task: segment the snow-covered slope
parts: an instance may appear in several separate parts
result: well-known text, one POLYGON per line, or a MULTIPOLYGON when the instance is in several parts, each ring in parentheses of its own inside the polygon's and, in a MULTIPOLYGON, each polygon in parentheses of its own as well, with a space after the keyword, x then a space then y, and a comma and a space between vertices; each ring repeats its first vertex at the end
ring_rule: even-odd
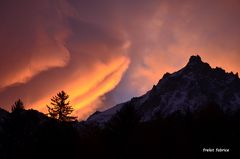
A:
POLYGON ((109 121, 112 116, 113 115, 123 107, 125 103, 121 103, 123 104, 119 104, 103 112, 100 112, 98 111, 91 115, 88 119, 88 121, 97 121, 99 123, 103 123, 109 121))
MULTIPOLYGON (((209 64, 202 61, 200 56, 192 56, 189 60, 188 64, 182 69, 172 74, 166 73, 163 77, 158 83, 159 84, 153 86, 153 88, 141 97, 132 98, 129 102, 133 105, 141 116, 142 121, 146 121, 150 120, 155 116, 159 114, 166 116, 173 113, 177 111, 185 112, 186 111, 195 111, 209 103, 213 102, 220 106, 224 110, 235 110, 240 108, 240 80, 237 74, 227 73, 222 69, 218 67, 216 68, 211 68, 209 64)), ((94 122, 102 123, 106 122, 119 110, 127 104, 123 103, 102 112, 98 112, 90 116, 87 121, 94 122)))

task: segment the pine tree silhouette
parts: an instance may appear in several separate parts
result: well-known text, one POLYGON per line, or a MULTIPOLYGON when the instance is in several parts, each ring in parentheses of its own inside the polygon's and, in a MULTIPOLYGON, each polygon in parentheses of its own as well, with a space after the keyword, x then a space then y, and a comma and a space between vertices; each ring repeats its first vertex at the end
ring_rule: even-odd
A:
POLYGON ((24 103, 20 100, 22 99, 19 99, 13 104, 11 109, 13 113, 16 112, 18 112, 24 110, 24 103))
POLYGON ((76 120, 76 117, 70 115, 73 111, 74 110, 72 106, 70 105, 70 101, 67 101, 69 97, 64 91, 62 91, 57 94, 57 95, 52 97, 51 100, 51 107, 47 105, 48 111, 49 113, 47 114, 51 117, 60 121, 71 121, 76 120))

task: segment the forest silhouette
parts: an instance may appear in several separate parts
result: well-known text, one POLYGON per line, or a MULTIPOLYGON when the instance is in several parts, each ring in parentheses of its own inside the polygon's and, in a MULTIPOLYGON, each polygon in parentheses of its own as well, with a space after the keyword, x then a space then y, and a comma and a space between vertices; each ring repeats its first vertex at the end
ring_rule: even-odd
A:
POLYGON ((126 158, 143 158, 147 159, 156 158, 201 158, 206 155, 216 157, 219 155, 229 157, 237 156, 240 140, 240 111, 233 113, 224 113, 216 103, 210 102, 200 110, 195 112, 191 112, 187 110, 184 114, 180 112, 176 112, 166 118, 158 114, 152 121, 145 122, 141 122, 139 114, 132 105, 131 101, 127 103, 127 106, 121 109, 104 125, 100 125, 83 121, 81 122, 76 121, 70 114, 73 110, 68 99, 68 95, 62 91, 51 99, 51 107, 48 105, 49 111, 48 115, 39 112, 35 110, 25 110, 22 100, 17 100, 12 107, 12 113, 7 113, 1 117, 0 128, 0 159, 11 159, 22 158, 26 159, 45 158, 68 158, 72 159, 83 158, 117 158, 121 159, 126 158), (207 154, 202 152, 203 148, 210 148, 226 148, 230 149, 230 153, 220 153, 207 154))

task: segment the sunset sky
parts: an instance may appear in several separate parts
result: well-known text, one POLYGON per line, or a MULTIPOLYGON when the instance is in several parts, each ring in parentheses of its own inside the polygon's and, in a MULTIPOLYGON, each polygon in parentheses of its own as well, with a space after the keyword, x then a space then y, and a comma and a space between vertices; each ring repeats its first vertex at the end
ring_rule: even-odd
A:
POLYGON ((103 110, 110 107, 144 93, 157 83, 164 73, 177 71, 185 65, 191 55, 199 54, 203 60, 209 62, 213 67, 220 66, 227 70, 235 73, 240 71, 240 0, 234 0, 105 0, 0 0, 0 106, 5 109, 10 110, 12 104, 19 98, 23 100, 27 108, 32 108, 46 113, 46 104, 50 104, 50 98, 58 92, 64 89, 70 96, 71 102, 79 119, 84 119, 89 115, 97 110, 103 110))

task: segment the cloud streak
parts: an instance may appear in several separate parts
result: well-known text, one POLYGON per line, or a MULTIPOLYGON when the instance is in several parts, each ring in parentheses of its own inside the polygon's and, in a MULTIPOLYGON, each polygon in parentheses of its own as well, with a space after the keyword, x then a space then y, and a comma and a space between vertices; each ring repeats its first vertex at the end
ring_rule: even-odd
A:
POLYGON ((57 9, 49 4, 46 0, 41 2, 25 1, 25 3, 14 1, 1 1, 1 17, 0 36, 1 34, 0 43, 0 64, 1 62, 0 73, 2 76, 0 80, 0 90, 7 86, 18 83, 25 83, 31 79, 34 76, 43 71, 57 67, 63 67, 67 64, 70 54, 63 44, 68 33, 67 29, 61 20, 62 15, 56 15, 57 9), (48 18, 44 18, 44 7, 46 7, 49 13, 48 18))
POLYGON ((45 112, 50 98, 59 91, 64 90, 70 94, 72 103, 80 119, 83 119, 96 110, 101 110, 127 100, 133 96, 138 96, 150 89, 161 77, 166 72, 173 72, 184 66, 190 55, 195 54, 200 54, 204 60, 208 61, 214 66, 221 66, 230 71, 238 72, 240 68, 239 60, 240 23, 238 19, 240 15, 239 1, 235 0, 202 1, 184 0, 180 2, 176 0, 134 0, 130 1, 120 0, 89 1, 77 0, 42 0, 32 1, 28 0, 21 2, 12 0, 0 2, 0 75, 0 105, 9 110, 12 102, 21 97, 25 102, 28 108, 34 108, 45 112))

